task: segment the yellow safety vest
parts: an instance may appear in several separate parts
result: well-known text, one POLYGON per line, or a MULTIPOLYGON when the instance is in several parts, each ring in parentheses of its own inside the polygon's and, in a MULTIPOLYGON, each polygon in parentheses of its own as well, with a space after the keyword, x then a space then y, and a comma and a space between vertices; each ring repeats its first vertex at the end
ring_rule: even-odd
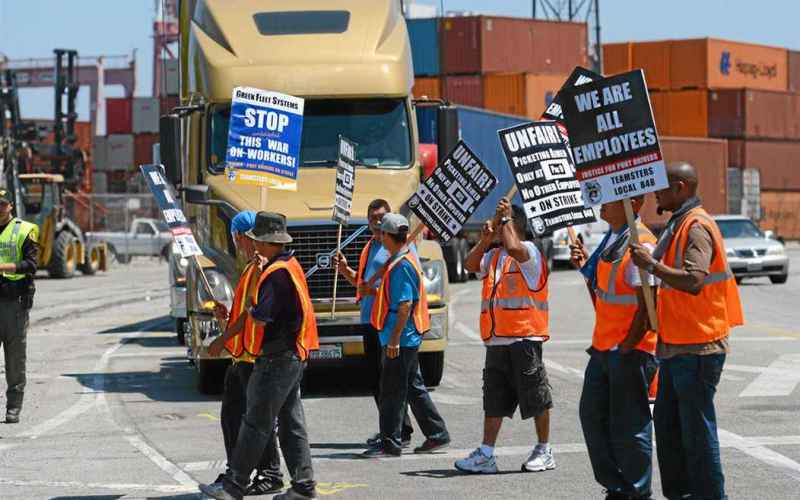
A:
MULTIPOLYGON (((0 264, 19 264, 22 260, 23 256, 22 247, 29 234, 35 242, 38 237, 38 226, 18 218, 13 218, 0 235, 0 264)), ((17 281, 25 278, 25 274, 7 273, 1 273, 2 277, 11 281, 17 281)))

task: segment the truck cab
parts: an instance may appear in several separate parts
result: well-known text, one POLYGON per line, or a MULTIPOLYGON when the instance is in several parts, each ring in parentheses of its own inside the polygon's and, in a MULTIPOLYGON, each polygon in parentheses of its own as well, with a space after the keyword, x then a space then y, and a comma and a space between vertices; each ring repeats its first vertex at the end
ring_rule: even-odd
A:
MULTIPOLYGON (((205 254, 200 261, 214 289, 214 298, 205 291, 193 266, 187 273, 188 346, 198 369, 198 388, 203 392, 219 391, 219 362, 206 355, 206 346, 220 332, 207 307, 211 300, 230 300, 244 262, 236 259, 229 221, 238 211, 262 209, 258 187, 230 184, 224 173, 232 89, 247 86, 286 93, 306 99, 297 191, 269 190, 265 209, 285 214, 294 240, 289 246, 305 270, 319 328, 321 349, 310 358, 310 366, 345 364, 363 359, 362 326, 353 286, 339 278, 335 319, 331 315, 334 275, 331 259, 336 246, 338 226, 330 220, 334 202, 335 168, 340 134, 357 143, 357 170, 351 223, 343 229, 343 252, 351 266, 356 268, 361 249, 371 237, 366 220, 366 207, 374 198, 385 198, 395 211, 405 211, 403 205, 420 183, 417 130, 411 90, 413 79, 410 44, 398 0, 300 0, 290 3, 274 0, 231 3, 223 0, 201 0, 181 2, 181 104, 176 113, 161 118, 161 157, 169 180, 179 188, 186 215, 205 254)), ((420 361, 428 384, 437 386, 442 376, 448 324, 448 283, 441 247, 434 241, 418 240, 417 245, 430 306, 432 328, 422 342, 420 361)))

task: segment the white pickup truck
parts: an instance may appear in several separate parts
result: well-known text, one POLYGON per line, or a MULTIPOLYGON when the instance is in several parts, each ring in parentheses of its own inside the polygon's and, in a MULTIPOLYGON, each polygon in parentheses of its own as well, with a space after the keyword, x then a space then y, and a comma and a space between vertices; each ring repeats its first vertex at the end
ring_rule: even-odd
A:
POLYGON ((150 218, 136 218, 132 220, 129 232, 90 232, 85 235, 89 241, 102 241, 106 242, 109 252, 114 255, 117 261, 124 264, 129 262, 131 257, 138 256, 160 256, 166 259, 169 255, 172 238, 167 225, 162 221, 150 218))

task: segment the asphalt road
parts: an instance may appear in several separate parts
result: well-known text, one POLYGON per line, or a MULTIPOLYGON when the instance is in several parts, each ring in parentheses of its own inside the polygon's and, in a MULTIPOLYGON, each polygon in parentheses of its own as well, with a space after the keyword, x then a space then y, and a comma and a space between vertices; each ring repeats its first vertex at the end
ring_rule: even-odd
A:
MULTIPOLYGON (((98 276, 64 281, 41 279, 28 340, 29 382, 21 425, 0 425, 0 499, 87 499, 152 498, 181 500, 197 498, 197 482, 211 482, 224 466, 218 398, 202 396, 194 390, 193 369, 186 361, 184 349, 177 346, 168 313, 167 269, 165 264, 143 260, 98 276)), ((304 399, 320 496, 359 499, 539 498, 558 499, 602 498, 600 487, 594 483, 578 420, 577 407, 594 316, 581 278, 573 271, 554 272, 551 283, 551 340, 544 349, 556 403, 552 419, 552 437, 558 469, 538 474, 518 472, 535 439, 532 422, 506 421, 497 448, 502 473, 495 476, 463 476, 451 464, 479 444, 481 433, 481 372, 484 352, 477 335, 479 283, 454 286, 450 341, 443 384, 432 394, 448 424, 453 440, 451 448, 442 454, 375 461, 356 459, 365 438, 377 430, 377 413, 358 372, 312 374, 304 399)), ((736 330, 717 400, 723 459, 730 499, 797 499, 800 486, 800 390, 800 327, 800 250, 792 250, 792 272, 787 285, 771 285, 766 279, 746 282, 740 287, 748 325, 736 330)), ((658 474, 653 489, 660 494, 658 474)), ((423 440, 417 433, 414 445, 423 440)))

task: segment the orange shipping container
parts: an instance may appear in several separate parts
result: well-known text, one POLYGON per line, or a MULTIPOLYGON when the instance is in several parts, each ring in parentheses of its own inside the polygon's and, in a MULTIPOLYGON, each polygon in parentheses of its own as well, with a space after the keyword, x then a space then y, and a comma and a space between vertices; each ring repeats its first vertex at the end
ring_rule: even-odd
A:
POLYGON ((650 92, 650 97, 658 133, 665 136, 694 137, 708 137, 708 92, 704 90, 678 91, 650 92))
POLYGON ((657 41, 655 42, 641 42, 633 44, 632 51, 632 68, 636 69, 640 68, 644 70, 647 87, 651 89, 667 90, 671 88, 670 76, 671 68, 670 48, 671 44, 669 41, 657 41))
POLYGON ((419 98, 426 96, 431 99, 441 99, 441 80, 437 77, 419 77, 414 79, 414 85, 412 89, 412 93, 414 97, 419 98))
POLYGON ((778 236, 790 240, 796 240, 800 239, 800 191, 789 192, 781 191, 770 191, 762 190, 760 196, 762 220, 760 224, 761 230, 772 230, 778 236))
POLYGON ((546 107, 553 99, 569 75, 539 75, 518 73, 516 74, 500 74, 484 75, 483 80, 483 88, 484 96, 483 107, 497 112, 519 116, 526 116, 533 119, 538 119, 546 107))
POLYGON ((800 51, 796 51, 788 50, 788 90, 792 92, 800 93, 800 51))
POLYGON ((670 60, 675 63, 671 65, 670 78, 673 89, 690 88, 746 88, 777 90, 786 90, 788 85, 787 56, 787 49, 716 39, 707 38, 703 39, 683 40, 672 41, 670 60))
POLYGON ((605 44, 603 44, 603 73, 606 75, 612 75, 622 73, 629 71, 633 68, 633 43, 629 42, 605 44))

